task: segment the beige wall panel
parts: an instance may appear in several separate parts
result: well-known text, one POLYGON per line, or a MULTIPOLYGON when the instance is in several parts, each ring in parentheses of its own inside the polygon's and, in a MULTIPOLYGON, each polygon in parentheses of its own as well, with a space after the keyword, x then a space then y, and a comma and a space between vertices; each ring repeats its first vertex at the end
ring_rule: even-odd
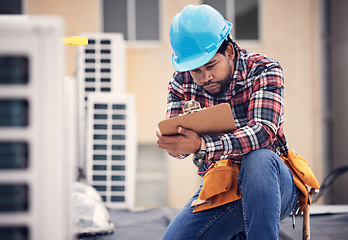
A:
MULTIPOLYGON (((66 36, 74 36, 78 35, 82 32, 96 32, 100 31, 100 19, 99 0, 31 0, 27 0, 27 14, 59 15, 64 19, 65 23, 66 36)), ((66 55, 66 75, 69 76, 74 75, 76 70, 76 57, 78 46, 67 46, 66 55)))
POLYGON ((168 205, 172 207, 178 208, 182 208, 192 197, 197 191, 199 187, 203 182, 202 178, 196 174, 197 168, 192 161, 192 156, 182 160, 178 160, 173 158, 169 159, 168 170, 169 168, 168 177, 168 205))
POLYGON ((138 124, 138 139, 140 143, 155 143, 156 139, 155 133, 158 122, 164 119, 166 107, 167 85, 169 83, 171 74, 170 67, 171 65, 169 52, 162 47, 157 48, 141 49, 128 49, 127 54, 127 91, 136 95, 138 124))

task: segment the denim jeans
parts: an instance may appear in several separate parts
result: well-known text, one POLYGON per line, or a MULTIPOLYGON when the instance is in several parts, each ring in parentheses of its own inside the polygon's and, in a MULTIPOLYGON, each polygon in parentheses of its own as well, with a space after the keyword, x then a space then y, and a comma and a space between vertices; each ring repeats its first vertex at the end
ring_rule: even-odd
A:
POLYGON ((169 225, 163 236, 162 240, 192 240, 196 239, 205 240, 252 239, 269 240, 278 239, 280 221, 289 215, 296 205, 298 200, 299 192, 298 188, 294 184, 291 172, 283 162, 274 152, 265 149, 261 149, 250 152, 243 157, 241 168, 238 178, 241 188, 242 199, 211 209, 195 213, 190 209, 191 202, 198 198, 199 190, 173 220, 169 225))

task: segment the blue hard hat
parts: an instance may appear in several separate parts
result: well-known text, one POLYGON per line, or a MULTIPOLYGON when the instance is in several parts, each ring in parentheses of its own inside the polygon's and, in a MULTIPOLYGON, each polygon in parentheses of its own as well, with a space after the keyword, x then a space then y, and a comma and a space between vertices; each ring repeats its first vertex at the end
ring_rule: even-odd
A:
POLYGON ((216 53, 222 43, 227 37, 232 27, 232 23, 226 21, 222 15, 217 10, 210 6, 205 4, 201 5, 189 5, 187 6, 173 18, 169 34, 171 46, 173 50, 172 63, 175 70, 180 72, 192 70, 201 66, 209 62, 216 53))

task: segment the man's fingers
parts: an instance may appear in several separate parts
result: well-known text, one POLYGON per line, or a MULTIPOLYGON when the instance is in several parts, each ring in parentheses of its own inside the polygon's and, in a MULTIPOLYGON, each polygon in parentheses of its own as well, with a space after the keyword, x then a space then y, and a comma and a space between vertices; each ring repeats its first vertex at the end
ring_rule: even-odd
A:
POLYGON ((179 134, 184 136, 185 137, 189 137, 193 135, 195 133, 191 130, 187 129, 180 126, 178 128, 178 132, 179 134))
POLYGON ((159 129, 157 127, 156 131, 156 135, 158 138, 162 137, 162 135, 159 129))
POLYGON ((172 139, 176 137, 174 136, 164 136, 159 133, 161 132, 156 131, 156 134, 158 138, 157 143, 160 148, 168 149, 168 148, 172 147, 173 143, 175 145, 177 141, 176 139, 172 139))
POLYGON ((179 134, 171 136, 164 136, 160 134, 160 132, 156 130, 156 134, 158 138, 157 143, 160 148, 170 151, 175 152, 186 153, 188 154, 196 152, 199 147, 201 143, 201 140, 197 134, 193 131, 179 126, 177 130, 179 134))
POLYGON ((176 142, 169 141, 165 141, 168 139, 159 139, 157 142, 158 146, 163 149, 168 150, 175 150, 176 144, 176 142))
POLYGON ((178 129, 178 133, 180 134, 184 134, 185 133, 185 129, 183 127, 179 126, 178 129))

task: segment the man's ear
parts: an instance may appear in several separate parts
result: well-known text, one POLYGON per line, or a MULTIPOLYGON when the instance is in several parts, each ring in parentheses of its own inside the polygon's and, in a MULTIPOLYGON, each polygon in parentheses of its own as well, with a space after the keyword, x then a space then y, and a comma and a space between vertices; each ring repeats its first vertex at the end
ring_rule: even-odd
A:
POLYGON ((226 57, 227 57, 231 60, 233 60, 235 57, 235 51, 232 43, 229 43, 226 49, 225 53, 226 57))

